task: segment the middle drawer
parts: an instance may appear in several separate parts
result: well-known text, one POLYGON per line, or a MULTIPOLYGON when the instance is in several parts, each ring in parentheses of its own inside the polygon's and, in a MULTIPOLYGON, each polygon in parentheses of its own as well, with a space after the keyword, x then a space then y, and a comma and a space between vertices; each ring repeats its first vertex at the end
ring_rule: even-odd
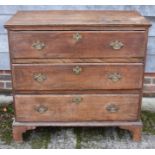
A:
POLYGON ((142 63, 92 63, 94 64, 88 63, 71 63, 69 64, 14 64, 12 67, 13 85, 15 90, 24 90, 28 91, 33 90, 96 90, 109 89, 107 90, 114 89, 139 89, 142 87, 143 67, 142 63))

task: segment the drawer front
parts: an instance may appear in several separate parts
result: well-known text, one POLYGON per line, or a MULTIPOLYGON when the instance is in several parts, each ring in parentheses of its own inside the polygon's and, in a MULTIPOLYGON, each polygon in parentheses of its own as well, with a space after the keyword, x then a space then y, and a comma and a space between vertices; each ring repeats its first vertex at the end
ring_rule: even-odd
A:
POLYGON ((145 48, 146 36, 144 31, 58 31, 53 32, 49 31, 50 32, 44 31, 22 31, 18 32, 10 32, 10 45, 11 53, 13 58, 73 58, 110 58, 115 57, 119 58, 130 57, 143 57, 145 52, 145 48))
POLYGON ((116 63, 111 63, 99 64, 94 64, 47 64, 35 64, 13 65, 13 85, 15 90, 92 90, 99 89, 97 90, 104 89, 139 89, 142 87, 143 69, 143 65, 140 63, 120 63, 122 64, 116 63))
POLYGON ((139 101, 139 95, 135 94, 124 95, 120 94, 110 95, 111 94, 105 95, 95 95, 97 94, 90 95, 84 94, 86 95, 17 95, 15 96, 15 100, 16 120, 19 121, 74 121, 125 121, 130 120, 132 121, 137 120, 138 115, 139 101))

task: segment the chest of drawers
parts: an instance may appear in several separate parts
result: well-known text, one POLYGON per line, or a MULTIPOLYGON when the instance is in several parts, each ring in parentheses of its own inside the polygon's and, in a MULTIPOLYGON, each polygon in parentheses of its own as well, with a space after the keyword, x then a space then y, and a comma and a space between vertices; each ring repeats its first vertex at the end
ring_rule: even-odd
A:
POLYGON ((141 137, 142 124, 140 120, 140 114, 144 71, 147 42, 148 29, 151 24, 137 12, 125 11, 35 11, 25 12, 23 11, 18 13, 8 21, 5 25, 8 31, 12 76, 14 103, 15 115, 15 119, 13 123, 13 136, 15 141, 22 141, 22 134, 28 130, 34 129, 39 126, 98 126, 102 127, 107 126, 116 126, 131 131, 133 135, 133 140, 139 141, 141 137))

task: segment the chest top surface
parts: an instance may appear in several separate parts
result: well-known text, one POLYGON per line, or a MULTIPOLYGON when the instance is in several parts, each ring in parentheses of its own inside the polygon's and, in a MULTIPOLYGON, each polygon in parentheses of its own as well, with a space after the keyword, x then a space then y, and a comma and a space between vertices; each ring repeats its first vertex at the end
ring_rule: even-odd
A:
POLYGON ((92 10, 90 11, 82 10, 84 11, 79 11, 67 10, 69 11, 64 10, 58 11, 20 11, 15 14, 5 25, 5 27, 9 29, 10 28, 18 27, 26 28, 31 27, 36 28, 34 27, 55 26, 59 27, 66 26, 74 26, 72 27, 81 26, 113 26, 117 27, 124 26, 130 26, 134 27, 139 26, 146 26, 146 27, 150 26, 150 25, 149 21, 139 14, 138 12, 134 11, 96 11, 92 10))

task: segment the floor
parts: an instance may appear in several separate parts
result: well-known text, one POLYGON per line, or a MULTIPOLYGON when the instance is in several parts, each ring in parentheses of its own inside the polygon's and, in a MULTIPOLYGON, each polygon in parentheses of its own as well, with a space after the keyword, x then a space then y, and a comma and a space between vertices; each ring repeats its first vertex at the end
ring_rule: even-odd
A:
POLYGON ((60 149, 76 149, 74 148, 81 149, 89 148, 92 149, 126 149, 124 148, 131 149, 141 149, 139 148, 146 149, 151 149, 155 148, 155 135, 151 135, 143 133, 142 137, 142 141, 138 143, 131 140, 131 136, 129 132, 125 131, 119 131, 119 129, 115 128, 106 128, 102 129, 96 128, 98 129, 92 128, 80 128, 82 129, 64 128, 58 129, 48 129, 49 133, 43 131, 45 129, 39 129, 36 131, 31 132, 33 133, 28 133, 30 134, 27 139, 25 139, 24 143, 20 144, 19 144, 12 142, 9 144, 5 144, 5 142, 1 141, 0 142, 0 148, 3 149, 20 148, 18 149, 25 148, 23 149, 34 148, 39 148, 60 149), (49 135, 50 132, 50 136, 48 138, 45 134, 49 135), (79 132, 78 134, 74 132, 79 132), (78 130, 80 131, 75 131, 78 130))

